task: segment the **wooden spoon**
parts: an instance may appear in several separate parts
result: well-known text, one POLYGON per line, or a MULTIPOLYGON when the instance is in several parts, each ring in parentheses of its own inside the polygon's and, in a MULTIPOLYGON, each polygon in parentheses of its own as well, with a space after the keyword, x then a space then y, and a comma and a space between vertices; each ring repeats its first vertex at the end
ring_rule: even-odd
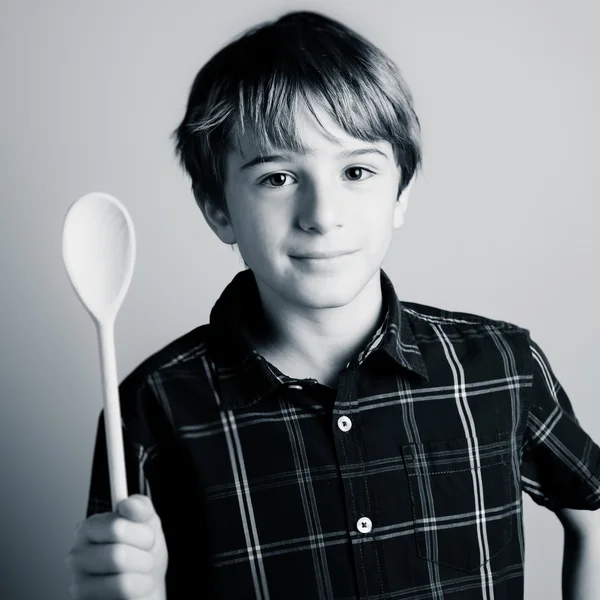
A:
POLYGON ((104 416, 113 512, 117 504, 128 496, 122 433, 114 339, 114 322, 131 282, 136 254, 136 242, 133 222, 125 206, 115 198, 107 194, 96 192, 81 197, 71 205, 65 217, 63 228, 63 260, 72 285, 77 295, 96 325, 99 344, 104 404, 104 416))

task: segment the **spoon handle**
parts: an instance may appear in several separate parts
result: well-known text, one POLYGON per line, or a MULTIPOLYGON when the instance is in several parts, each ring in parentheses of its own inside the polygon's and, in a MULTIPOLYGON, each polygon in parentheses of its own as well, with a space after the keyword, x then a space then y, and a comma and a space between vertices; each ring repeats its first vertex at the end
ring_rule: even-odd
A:
POLYGON ((114 336, 114 327, 112 323, 102 323, 98 322, 97 328, 100 352, 102 379, 104 398, 104 419, 113 512, 117 504, 128 496, 120 407, 116 363, 114 336))

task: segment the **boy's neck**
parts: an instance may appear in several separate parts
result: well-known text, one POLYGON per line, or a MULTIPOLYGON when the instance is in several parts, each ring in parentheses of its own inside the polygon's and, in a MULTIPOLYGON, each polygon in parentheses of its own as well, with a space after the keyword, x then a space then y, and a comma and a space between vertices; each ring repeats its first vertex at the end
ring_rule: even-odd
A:
POLYGON ((283 302, 257 280, 263 312, 262 318, 249 325, 249 333, 255 348, 263 357, 285 374, 294 378, 313 378, 326 385, 336 387, 339 373, 353 357, 365 347, 383 318, 383 303, 379 271, 355 298, 345 306, 327 309, 305 309, 283 302))

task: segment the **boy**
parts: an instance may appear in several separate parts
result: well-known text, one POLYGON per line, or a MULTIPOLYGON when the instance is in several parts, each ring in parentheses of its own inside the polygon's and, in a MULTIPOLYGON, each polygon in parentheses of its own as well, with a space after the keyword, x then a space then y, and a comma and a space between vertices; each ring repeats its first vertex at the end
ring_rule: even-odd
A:
POLYGON ((410 188, 421 163, 419 129, 410 94, 395 65, 374 46, 344 26, 318 14, 301 11, 254 29, 217 53, 196 76, 183 121, 175 133, 177 152, 191 179, 195 199, 210 227, 225 244, 237 245, 248 269, 236 275, 214 306, 208 323, 182 336, 140 364, 120 385, 130 497, 111 513, 102 414, 99 422, 87 517, 78 530, 68 562, 74 574, 73 598, 162 598, 351 599, 356 598, 515 599, 523 598, 522 490, 570 523, 579 523, 565 508, 595 510, 600 506, 600 449, 581 427, 543 352, 524 329, 506 322, 400 301, 381 267, 395 229, 402 225, 410 188))

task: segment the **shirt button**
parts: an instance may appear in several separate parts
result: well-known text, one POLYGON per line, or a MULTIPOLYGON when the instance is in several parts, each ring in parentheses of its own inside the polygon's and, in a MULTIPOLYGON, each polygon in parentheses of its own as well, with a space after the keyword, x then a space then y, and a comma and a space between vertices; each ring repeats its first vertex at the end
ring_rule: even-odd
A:
POLYGON ((369 533, 372 529, 372 524, 371 520, 367 517, 363 517, 358 520, 357 524, 357 528, 359 532, 364 533, 369 533))
POLYGON ((352 426, 352 424, 351 420, 347 417, 343 416, 338 419, 337 423, 338 427, 341 431, 346 432, 350 430, 352 426))

